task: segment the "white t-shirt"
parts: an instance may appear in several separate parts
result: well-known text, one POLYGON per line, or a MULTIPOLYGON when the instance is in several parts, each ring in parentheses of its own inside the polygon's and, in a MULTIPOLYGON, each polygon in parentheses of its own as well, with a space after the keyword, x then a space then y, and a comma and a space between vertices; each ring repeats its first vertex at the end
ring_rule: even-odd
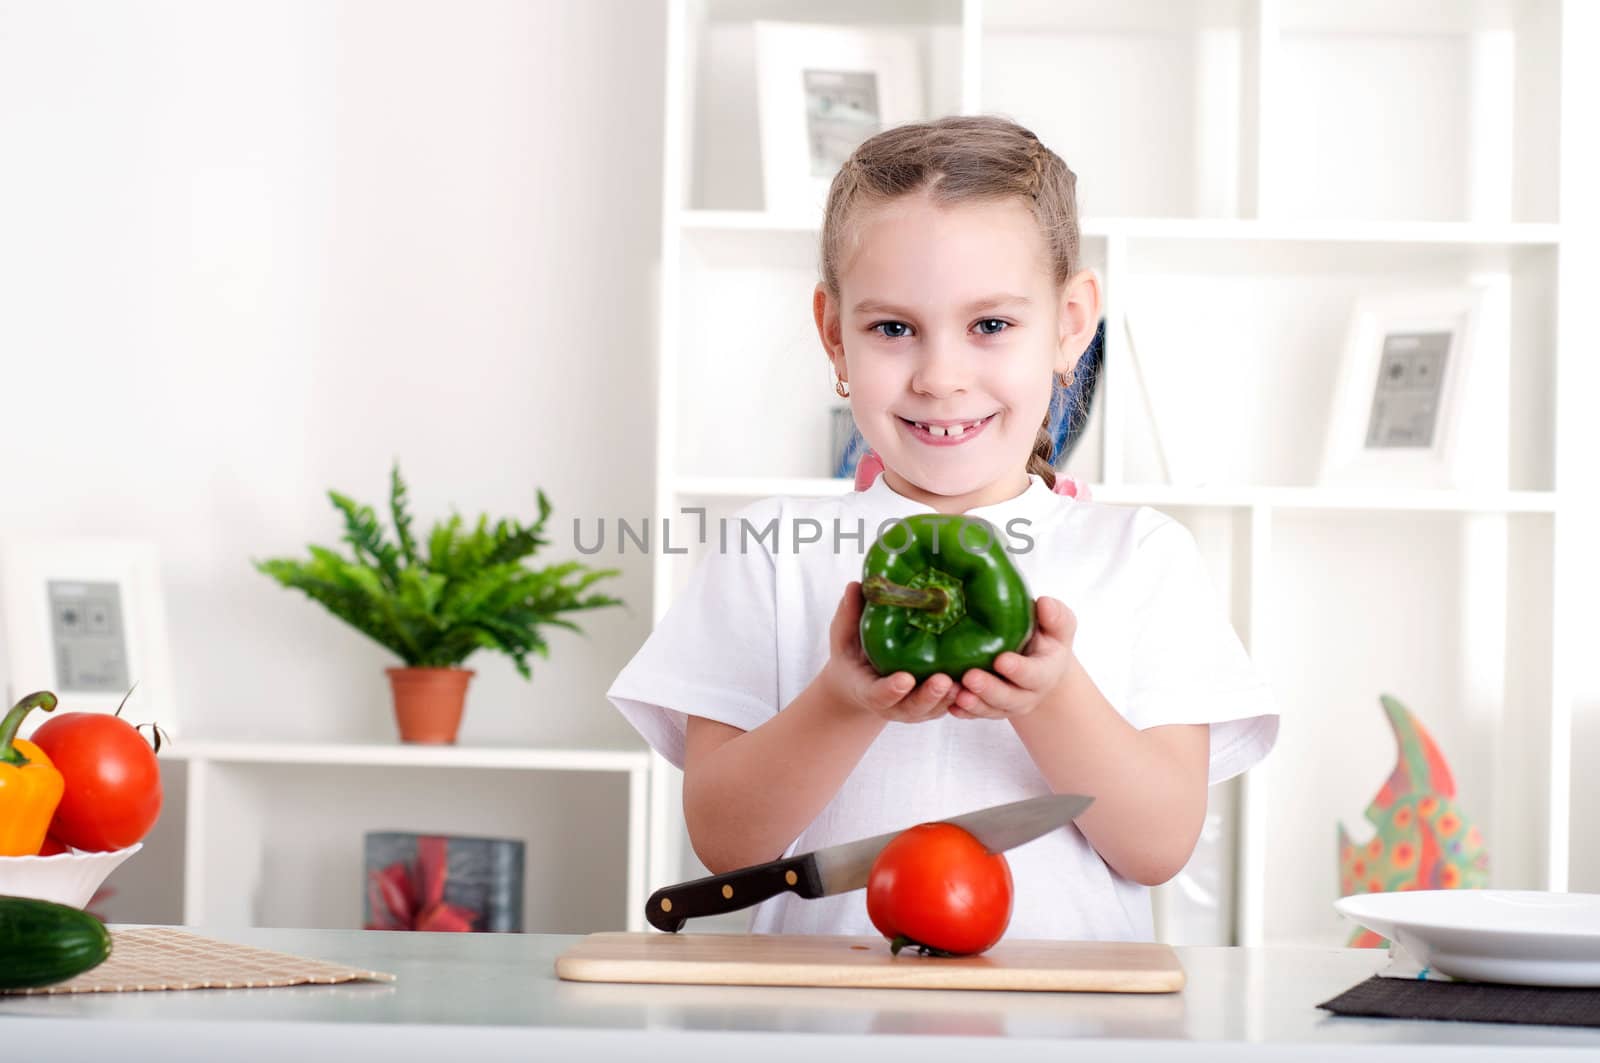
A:
MULTIPOLYGON (((1215 598, 1192 536, 1184 526, 1154 510, 1083 502, 1053 493, 1037 475, 1014 499, 967 511, 989 521, 1003 536, 1031 595, 1061 599, 1077 616, 1074 651, 1109 703, 1140 729, 1169 724, 1210 724, 1210 782, 1219 782, 1247 769, 1269 751, 1277 736, 1277 709, 1215 598)), ((751 504, 707 531, 708 550, 658 626, 612 684, 607 696, 656 751, 682 767, 686 717, 693 714, 751 731, 793 701, 825 665, 829 625, 848 581, 860 578, 863 557, 885 522, 934 509, 895 493, 882 475, 865 491, 824 499, 775 497, 751 504)), ((784 852, 788 856, 1051 791, 1009 722, 943 717, 926 723, 887 723, 834 798, 784 852)), ((1006 852, 1015 885, 1009 938, 1149 940, 1153 933, 1148 889, 1113 872, 1073 824, 1006 852)), ((756 907, 750 924, 753 932, 872 935, 863 889, 810 901, 786 892, 756 907)))

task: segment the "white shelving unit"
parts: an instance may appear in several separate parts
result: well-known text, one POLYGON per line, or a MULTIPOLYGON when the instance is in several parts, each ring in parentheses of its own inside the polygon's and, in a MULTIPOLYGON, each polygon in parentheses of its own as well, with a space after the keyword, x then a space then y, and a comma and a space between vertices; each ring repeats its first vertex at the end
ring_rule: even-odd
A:
MULTIPOLYGON (((671 0, 668 30, 658 377, 656 513, 703 506, 711 520, 765 494, 823 495, 850 489, 825 475, 829 409, 836 405, 809 314, 820 216, 764 209, 752 47, 754 20, 825 22, 913 31, 921 48, 930 113, 1005 113, 1033 129, 1078 172, 1085 263, 1100 272, 1107 295, 1107 361, 1089 431, 1067 466, 1103 503, 1158 506, 1193 530, 1238 630, 1281 701, 1286 720, 1277 750, 1263 765, 1212 795, 1221 832, 1199 850, 1225 894, 1219 909, 1170 888, 1157 898, 1161 931, 1170 941, 1337 944, 1335 823, 1368 832, 1361 812, 1393 766, 1393 747, 1376 698, 1391 692, 1420 714, 1454 765, 1462 805, 1483 826, 1498 887, 1600 888, 1600 860, 1577 843, 1596 831, 1600 784, 1572 776, 1573 748, 1600 749, 1600 673, 1582 633, 1597 630, 1594 489, 1600 477, 1600 426, 1584 407, 1600 387, 1595 361, 1600 169, 1586 112, 1600 88, 1585 42, 1600 39, 1600 6, 1577 0, 1209 0, 1105 4, 1080 0, 838 0, 671 0), (1479 431, 1492 439, 1481 483, 1463 491, 1322 488, 1316 476, 1336 365, 1353 300, 1366 292, 1486 278, 1503 283, 1508 328, 1485 357, 1499 382, 1479 431), (1127 317, 1167 451, 1184 459, 1163 477, 1154 422, 1141 402, 1120 323, 1127 317)), ((685 842, 678 772, 653 757, 649 887, 703 872, 685 842)), ((654 602, 658 621, 697 557, 655 554, 654 602)))
POLYGON ((182 923, 206 926, 358 926, 360 885, 359 839, 363 830, 395 829, 533 839, 525 850, 525 912, 543 892, 560 891, 582 898, 597 886, 560 873, 573 856, 607 850, 625 853, 625 888, 610 926, 644 930, 647 808, 651 755, 632 751, 440 746, 234 742, 185 739, 161 750, 166 787, 184 793, 182 923), (576 774, 590 775, 596 791, 609 790, 625 810, 622 837, 610 839, 596 819, 569 815, 585 798, 569 779, 576 774), (325 821, 335 818, 349 825, 348 838, 331 837, 325 821), (558 794, 544 791, 552 773, 569 778, 558 794), (336 898, 328 895, 333 882, 347 885, 336 898), (304 830, 314 820, 325 823, 316 833, 304 830))

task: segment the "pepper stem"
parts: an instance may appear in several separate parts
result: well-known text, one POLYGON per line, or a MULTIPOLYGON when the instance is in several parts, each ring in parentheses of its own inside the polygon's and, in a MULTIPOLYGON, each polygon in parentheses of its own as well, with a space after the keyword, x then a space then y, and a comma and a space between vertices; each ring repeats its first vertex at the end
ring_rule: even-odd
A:
POLYGON ((0 721, 0 762, 16 765, 31 763, 14 745, 14 740, 22 722, 29 712, 36 708, 40 708, 47 712, 55 709, 58 703, 56 695, 47 691, 40 691, 23 697, 0 721))
POLYGON ((865 600, 873 604, 923 610, 934 613, 941 612, 949 607, 950 597, 947 591, 937 586, 914 588, 892 582, 887 577, 876 575, 866 579, 861 586, 865 600))

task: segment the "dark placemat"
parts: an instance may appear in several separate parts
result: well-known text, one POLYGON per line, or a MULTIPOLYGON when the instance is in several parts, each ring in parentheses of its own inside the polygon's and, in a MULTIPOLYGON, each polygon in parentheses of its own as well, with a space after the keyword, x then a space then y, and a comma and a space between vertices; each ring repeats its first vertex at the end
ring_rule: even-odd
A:
POLYGON ((1317 1007, 1341 1015, 1454 1021, 1600 1027, 1600 989, 1522 986, 1488 983, 1446 982, 1374 976, 1317 1007))

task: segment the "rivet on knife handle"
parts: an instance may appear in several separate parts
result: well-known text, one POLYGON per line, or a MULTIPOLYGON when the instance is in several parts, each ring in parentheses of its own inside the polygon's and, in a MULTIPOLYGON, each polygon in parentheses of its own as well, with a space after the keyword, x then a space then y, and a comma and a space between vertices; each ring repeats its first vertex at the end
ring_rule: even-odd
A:
POLYGON ((823 886, 812 855, 806 855, 767 863, 661 888, 651 895, 647 903, 646 916, 651 925, 663 931, 677 932, 687 919, 722 914, 751 906, 787 891, 806 898, 823 896, 823 886))

